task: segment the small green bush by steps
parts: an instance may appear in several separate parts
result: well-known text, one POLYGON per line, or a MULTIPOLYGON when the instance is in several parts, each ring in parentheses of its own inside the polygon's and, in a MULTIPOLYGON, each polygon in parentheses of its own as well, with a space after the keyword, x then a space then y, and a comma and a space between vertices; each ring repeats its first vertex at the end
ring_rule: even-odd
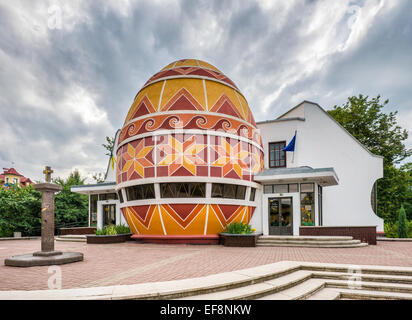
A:
POLYGON ((96 230, 96 235, 110 235, 127 234, 131 232, 129 227, 125 225, 110 225, 106 226, 101 229, 96 230))
POLYGON ((254 232, 255 230, 249 225, 242 222, 238 223, 236 222, 234 222, 226 226, 226 228, 224 232, 232 234, 250 234, 254 232))

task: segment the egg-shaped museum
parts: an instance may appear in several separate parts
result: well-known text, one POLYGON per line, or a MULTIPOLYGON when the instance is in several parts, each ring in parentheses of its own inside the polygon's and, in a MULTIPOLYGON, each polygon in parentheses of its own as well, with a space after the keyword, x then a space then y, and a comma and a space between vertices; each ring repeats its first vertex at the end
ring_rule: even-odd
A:
POLYGON ((165 237, 188 236, 201 239, 216 235, 224 230, 227 224, 235 221, 249 223, 256 206, 254 197, 257 185, 253 180, 253 174, 260 171, 263 165, 263 149, 253 116, 245 98, 234 83, 217 68, 203 61, 190 59, 172 62, 150 78, 137 94, 126 117, 117 142, 116 190, 122 194, 121 210, 136 239, 140 236, 160 236, 165 237))
POLYGON ((121 106, 126 117, 123 125, 115 135, 113 152, 108 163, 104 183, 72 186, 72 191, 89 195, 89 223, 86 232, 93 233, 107 225, 128 224, 133 233, 132 238, 141 241, 182 243, 216 243, 225 227, 232 222, 249 223, 256 233, 269 236, 349 235, 372 244, 376 244, 376 234, 383 231, 383 220, 377 216, 376 180, 382 177, 383 160, 369 151, 316 103, 304 101, 287 111, 281 104, 276 108, 284 112, 276 117, 270 115, 271 109, 254 106, 266 120, 256 123, 245 97, 234 82, 217 68, 203 61, 190 59, 172 62, 150 78, 137 93, 130 108, 121 106))

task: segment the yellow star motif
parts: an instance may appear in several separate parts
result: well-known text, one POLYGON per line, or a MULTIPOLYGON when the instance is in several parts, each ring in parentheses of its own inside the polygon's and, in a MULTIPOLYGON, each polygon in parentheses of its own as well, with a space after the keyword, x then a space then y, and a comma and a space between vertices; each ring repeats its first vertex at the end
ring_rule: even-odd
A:
POLYGON ((198 154, 206 148, 206 144, 200 144, 196 142, 195 136, 191 136, 187 138, 182 142, 170 135, 168 138, 168 144, 159 146, 160 150, 164 152, 167 155, 157 164, 161 166, 164 165, 169 165, 169 174, 171 175, 182 166, 188 170, 192 175, 196 175, 196 165, 206 165, 205 160, 198 154))
POLYGON ((226 139, 221 139, 221 145, 211 146, 218 153, 220 157, 213 162, 212 165, 217 166, 222 166, 222 173, 224 177, 228 173, 233 169, 240 178, 242 178, 242 170, 247 167, 243 160, 249 156, 249 152, 245 150, 241 150, 241 142, 239 142, 232 147, 231 144, 226 141, 226 139))
POLYGON ((142 139, 134 149, 131 144, 127 144, 127 152, 122 156, 126 161, 122 171, 127 173, 128 178, 130 178, 135 170, 143 179, 144 175, 144 168, 154 165, 144 157, 153 149, 153 146, 148 146, 144 147, 144 139, 142 139))

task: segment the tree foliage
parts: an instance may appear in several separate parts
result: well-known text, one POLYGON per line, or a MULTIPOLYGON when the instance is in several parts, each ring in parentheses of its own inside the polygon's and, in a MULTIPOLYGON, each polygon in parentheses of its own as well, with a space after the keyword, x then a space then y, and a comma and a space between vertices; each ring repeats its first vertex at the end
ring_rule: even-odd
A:
POLYGON ((402 204, 408 209, 412 207, 411 190, 411 162, 398 167, 400 163, 412 154, 412 150, 406 148, 404 144, 408 137, 408 132, 399 126, 396 119, 397 111, 394 112, 384 113, 382 109, 389 103, 389 100, 382 101, 380 95, 374 98, 370 98, 361 94, 358 96, 352 96, 341 106, 334 106, 333 109, 328 111, 341 125, 374 154, 384 157, 384 177, 377 182, 377 193, 378 215, 383 218, 389 223, 394 223, 397 219, 397 214, 402 204))
POLYGON ((9 237, 13 236, 13 232, 22 232, 22 235, 30 235, 40 230, 41 222, 41 192, 36 191, 31 185, 25 188, 21 188, 16 186, 5 189, 6 188, 0 188, 0 236, 5 237, 9 237))
POLYGON ((107 150, 106 155, 111 156, 114 148, 114 145, 115 139, 108 136, 106 136, 106 140, 107 144, 102 144, 103 147, 107 150))
MULTIPOLYGON (((41 229, 41 193, 32 186, 23 187, 0 188, 0 237, 8 237, 13 236, 13 232, 22 232, 23 236, 40 235, 41 229)), ((56 228, 66 226, 86 226, 88 222, 88 198, 87 196, 71 192, 70 187, 74 185, 80 185, 84 184, 85 179, 80 176, 79 172, 76 170, 66 179, 57 178, 52 181, 62 186, 62 191, 55 195, 55 224, 56 228)))
POLYGON ((88 222, 88 196, 72 192, 71 192, 70 188, 75 185, 84 185, 86 178, 82 178, 78 170, 74 170, 66 180, 59 178, 54 179, 54 182, 62 186, 62 191, 55 195, 55 224, 59 226, 69 225, 80 226, 86 226, 88 222))
POLYGON ((405 211, 403 206, 401 206, 398 216, 398 238, 408 238, 408 222, 407 220, 405 211))
MULTIPOLYGON (((114 148, 115 138, 112 138, 108 136, 106 136, 106 141, 107 143, 102 144, 102 145, 106 151, 105 155, 110 156, 108 157, 112 156, 112 155, 114 148)), ((97 172, 93 174, 92 177, 96 182, 97 183, 103 183, 105 179, 105 174, 104 174, 100 172, 97 172)))

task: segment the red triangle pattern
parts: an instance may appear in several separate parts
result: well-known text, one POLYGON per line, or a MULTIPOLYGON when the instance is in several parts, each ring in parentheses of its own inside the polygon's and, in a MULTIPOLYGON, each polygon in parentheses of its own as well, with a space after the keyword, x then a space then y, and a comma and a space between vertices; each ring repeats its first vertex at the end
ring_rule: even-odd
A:
POLYGON ((136 109, 136 110, 133 115, 129 120, 134 119, 144 115, 156 112, 156 111, 150 101, 146 95, 140 102, 136 109))
POLYGON ((221 113, 236 117, 242 119, 243 119, 236 107, 231 101, 224 93, 218 100, 215 104, 210 110, 210 111, 214 112, 221 113))
POLYGON ((196 101, 196 99, 184 88, 183 88, 177 92, 164 106, 161 111, 174 110, 199 110, 203 111, 204 109, 202 105, 196 101))

